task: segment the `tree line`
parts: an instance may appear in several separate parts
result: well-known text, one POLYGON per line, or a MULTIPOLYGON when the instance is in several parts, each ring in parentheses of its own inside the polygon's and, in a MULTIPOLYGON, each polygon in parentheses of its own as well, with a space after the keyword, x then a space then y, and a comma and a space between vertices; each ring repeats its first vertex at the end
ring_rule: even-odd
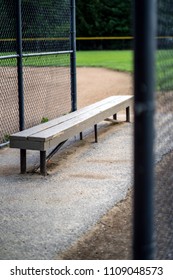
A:
MULTIPOLYGON (((89 0, 85 1, 81 0, 76 0, 76 25, 77 37, 123 36, 127 36, 131 35, 131 0, 89 0)), ((23 38, 42 38, 68 37, 70 33, 70 8, 71 0, 22 0, 22 24, 23 38)), ((0 30, 0 38, 15 38, 16 34, 16 0, 0 0, 1 5, 0 30)), ((53 50, 59 47, 58 42, 49 42, 47 40, 44 44, 44 48, 53 50)), ((9 43, 8 41, 0 44, 1 50, 11 50, 15 47, 14 43, 9 43)), ((35 48, 34 46, 34 42, 24 42, 27 49, 35 48)), ((41 43, 38 44, 42 48, 41 43)), ((64 49, 66 46, 64 43, 64 49)))
MULTIPOLYGON (((81 0, 76 0, 76 20, 77 36, 127 36, 131 34, 131 0, 89 0, 85 1, 81 0)), ((25 34, 29 36, 34 35, 41 35, 40 32, 45 32, 45 27, 49 27, 49 31, 52 35, 59 31, 60 33, 60 25, 67 25, 70 7, 70 0, 39 0, 41 1, 35 0, 30 1, 28 0, 21 0, 22 6, 23 15, 22 15, 25 34)), ((1 4, 1 26, 5 27, 5 23, 9 22, 10 23, 14 22, 15 12, 16 0, 0 0, 1 4)), ((6 26, 6 35, 14 30, 11 26, 6 26)), ((2 35, 2 28, 1 33, 2 35)))
POLYGON ((85 1, 81 0, 76 0, 76 23, 77 35, 78 37, 97 36, 127 36, 131 35, 132 31, 131 14, 132 14, 131 9, 132 1, 130 0, 89 0, 85 1))

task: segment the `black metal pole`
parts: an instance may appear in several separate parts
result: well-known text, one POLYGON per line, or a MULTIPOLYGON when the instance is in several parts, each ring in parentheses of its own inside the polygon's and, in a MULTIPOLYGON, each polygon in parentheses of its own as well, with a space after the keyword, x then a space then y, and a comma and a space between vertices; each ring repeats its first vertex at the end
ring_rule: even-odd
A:
POLYGON ((155 82, 154 67, 156 24, 156 0, 134 0, 135 12, 135 45, 134 64, 135 70, 134 80, 135 102, 135 124, 134 157, 134 181, 135 186, 134 193, 134 236, 133 245, 134 259, 154 259, 154 235, 153 237, 154 228, 153 224, 154 218, 153 201, 154 179, 154 158, 153 154, 154 132, 154 126, 153 122, 154 112, 154 88, 155 82))
POLYGON ((16 3, 17 13, 16 11, 17 19, 17 32, 16 36, 17 48, 17 56, 18 54, 17 61, 18 79, 18 89, 19 107, 19 126, 20 130, 24 130, 25 126, 24 117, 24 100, 23 81, 23 74, 22 55, 22 27, 21 8, 21 0, 17 0, 16 3))
POLYGON ((72 49, 71 58, 71 103, 72 111, 78 110, 77 109, 77 94, 76 77, 76 11, 75 0, 71 0, 71 51, 72 49))
MULTIPOLYGON (((24 109, 24 99, 23 80, 23 74, 22 47, 22 25, 21 6, 21 0, 17 0, 16 3, 16 20, 17 24, 16 33, 17 53, 17 62, 18 82, 18 90, 19 110, 19 127, 20 131, 24 130, 25 128, 24 109)), ((26 171, 26 150, 21 149, 20 152, 20 169, 22 174, 24 174, 26 171)))

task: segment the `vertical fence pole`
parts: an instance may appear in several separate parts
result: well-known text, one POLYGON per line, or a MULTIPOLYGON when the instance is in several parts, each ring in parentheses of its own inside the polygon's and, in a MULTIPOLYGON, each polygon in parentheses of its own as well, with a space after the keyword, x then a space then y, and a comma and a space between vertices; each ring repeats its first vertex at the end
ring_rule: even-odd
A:
POLYGON ((71 103, 72 111, 78 110, 77 109, 77 97, 76 80, 76 11, 75 0, 71 0, 71 51, 72 49, 71 58, 71 103))
POLYGON ((154 127, 153 121, 154 111, 154 83, 155 85, 154 65, 156 25, 156 0, 134 0, 135 16, 135 51, 134 58, 135 76, 134 80, 135 102, 135 119, 134 162, 134 181, 135 186, 134 195, 134 242, 133 247, 134 259, 154 259, 154 240, 153 233, 154 229, 153 224, 154 219, 153 200, 154 178, 154 162, 153 149, 154 127))
MULTIPOLYGON (((23 70, 22 51, 22 24, 21 5, 21 0, 17 0, 16 3, 16 16, 17 16, 16 20, 17 24, 16 31, 17 53, 18 57, 17 58, 17 62, 18 82, 18 91, 19 109, 19 127, 20 131, 24 130, 25 128, 24 109, 24 99, 23 80, 23 70)), ((20 152, 20 170, 23 175, 26 171, 26 150, 21 149, 20 152)))
POLYGON ((21 0, 17 0, 16 3, 17 11, 16 16, 17 14, 17 31, 16 35, 17 43, 17 56, 18 54, 17 62, 18 80, 18 89, 19 107, 19 124, 20 132, 22 129, 23 131, 25 127, 24 116, 24 100, 23 81, 23 74, 22 55, 22 26, 21 7, 21 0))

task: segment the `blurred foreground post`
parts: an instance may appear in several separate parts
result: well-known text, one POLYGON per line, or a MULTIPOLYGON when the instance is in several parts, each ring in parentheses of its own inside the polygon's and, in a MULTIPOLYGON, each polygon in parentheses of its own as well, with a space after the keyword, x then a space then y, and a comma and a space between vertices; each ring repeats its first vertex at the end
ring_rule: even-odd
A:
POLYGON ((154 221, 153 198, 154 182, 154 157, 153 153, 154 131, 154 95, 155 77, 154 58, 155 54, 156 16, 156 0, 134 0, 135 16, 135 22, 134 27, 135 31, 134 62, 134 80, 135 102, 134 108, 135 118, 134 162, 134 226, 133 255, 134 259, 154 259, 154 239, 153 235, 154 227, 153 223, 154 221))

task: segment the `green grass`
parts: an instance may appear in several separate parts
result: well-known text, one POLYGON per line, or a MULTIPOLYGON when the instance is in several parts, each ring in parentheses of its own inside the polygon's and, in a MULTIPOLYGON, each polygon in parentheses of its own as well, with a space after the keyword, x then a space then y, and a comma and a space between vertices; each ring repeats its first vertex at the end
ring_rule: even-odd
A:
MULTIPOLYGON (((129 72, 133 72, 133 51, 127 50, 120 51, 77 51, 77 67, 101 67, 116 70, 129 72)), ((23 65, 27 67, 27 66, 36 67, 57 67, 68 67, 70 62, 69 56, 63 55, 46 55, 46 56, 23 58, 23 65)), ((157 76, 160 78, 163 74, 163 68, 172 75, 173 55, 173 50, 160 50, 156 52, 156 58, 157 76)), ((9 66, 11 67, 16 66, 16 59, 4 59, 0 61, 0 66, 4 66, 8 67, 9 66)), ((0 56, 13 54, 11 53, 0 53, 0 56)))
MULTIPOLYGON (((77 67, 100 67, 112 69, 121 71, 125 71, 132 72, 133 68, 133 62, 132 64, 133 56, 133 52, 131 51, 78 51, 77 54, 77 67)), ((31 66, 35 67, 48 66, 68 66, 68 59, 65 58, 65 61, 61 55, 59 60, 59 56, 51 55, 49 56, 44 56, 36 57, 24 58, 23 62, 24 66, 31 66)), ((7 59, 3 60, 0 60, 0 66, 16 66, 16 59, 12 59, 6 60, 7 59)), ((11 53, 2 54, 1 52, 1 55, 7 55, 11 53)))
MULTIPOLYGON (((46 55, 42 56, 24 57, 23 60, 23 66, 38 67, 68 67, 70 64, 70 60, 65 53, 62 55, 46 55)), ((13 67, 17 65, 17 61, 16 58, 14 59, 4 59, 0 60, 0 66, 7 66, 13 67)), ((0 56, 5 56, 10 55, 13 53, 0 53, 0 56)))
MULTIPOLYGON (((133 72, 133 51, 127 50, 120 51, 77 51, 77 67, 101 67, 120 71, 129 72, 133 72)), ((169 49, 170 50, 158 50, 156 53, 156 72, 157 88, 160 90, 169 90, 173 88, 173 82, 172 78, 173 74, 173 50, 169 49)), ((65 55, 46 55, 46 56, 23 58, 23 66, 38 67, 69 67, 70 57, 65 55)), ((0 66, 12 67, 16 67, 16 59, 4 59, 0 61, 0 66)), ((13 53, 0 53, 0 57, 1 56, 9 55, 13 53)))
POLYGON ((131 51, 80 51, 78 52, 77 53, 77 66, 79 67, 83 66, 88 67, 101 67, 116 70, 130 72, 134 71, 133 70, 133 52, 131 51))

